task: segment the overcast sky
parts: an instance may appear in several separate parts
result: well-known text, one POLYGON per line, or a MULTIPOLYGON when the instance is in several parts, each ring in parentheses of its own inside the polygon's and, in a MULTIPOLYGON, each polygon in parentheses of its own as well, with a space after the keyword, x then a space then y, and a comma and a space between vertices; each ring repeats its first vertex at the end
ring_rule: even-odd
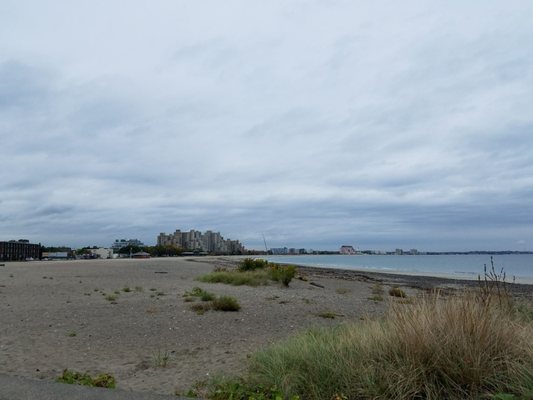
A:
POLYGON ((0 5, 0 240, 25 238, 48 245, 109 245, 117 238, 136 238, 153 245, 159 232, 195 229, 220 231, 225 238, 240 239, 248 248, 263 248, 263 233, 269 247, 298 247, 335 250, 344 243, 372 249, 416 248, 423 250, 509 249, 533 251, 533 1, 436 1, 272 0, 49 1, 1 0, 0 5))

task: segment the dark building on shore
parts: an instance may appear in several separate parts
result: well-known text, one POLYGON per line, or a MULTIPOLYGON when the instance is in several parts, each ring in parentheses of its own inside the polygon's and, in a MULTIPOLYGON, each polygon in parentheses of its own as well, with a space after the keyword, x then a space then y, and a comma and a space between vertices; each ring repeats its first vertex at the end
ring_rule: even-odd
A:
POLYGON ((12 240, 10 241, 0 241, 0 260, 5 261, 23 261, 29 259, 41 259, 41 244, 33 244, 26 240, 12 240))

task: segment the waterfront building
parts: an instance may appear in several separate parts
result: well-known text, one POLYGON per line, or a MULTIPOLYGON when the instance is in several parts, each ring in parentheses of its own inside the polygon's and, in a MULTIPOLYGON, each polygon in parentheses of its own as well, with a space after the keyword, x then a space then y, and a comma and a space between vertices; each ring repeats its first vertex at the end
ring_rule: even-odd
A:
POLYGON ((356 251, 353 246, 349 245, 342 245, 339 250, 340 254, 347 255, 355 255, 357 254, 356 251))
POLYGON ((41 259, 41 245, 29 243, 29 241, 24 239, 19 240, 0 241, 0 260, 5 261, 21 261, 29 259, 41 259))
POLYGON ((160 233, 157 238, 157 245, 164 246, 175 246, 187 251, 195 251, 208 253, 231 254, 242 254, 245 250, 244 246, 237 240, 225 239, 220 233, 209 230, 203 233, 195 230, 191 230, 187 232, 183 232, 178 229, 173 234, 160 233))

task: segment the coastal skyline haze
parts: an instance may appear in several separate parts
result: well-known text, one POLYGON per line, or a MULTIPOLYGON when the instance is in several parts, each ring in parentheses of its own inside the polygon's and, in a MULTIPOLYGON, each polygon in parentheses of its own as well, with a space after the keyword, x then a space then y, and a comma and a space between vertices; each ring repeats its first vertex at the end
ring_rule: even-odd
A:
POLYGON ((332 0, 312 1, 137 1, 6 1, 0 2, 0 240, 24 239, 49 245, 110 245, 115 239, 134 238, 153 245, 159 233, 193 229, 220 231, 223 237, 240 240, 247 248, 264 249, 263 234, 269 247, 337 249, 342 245, 355 245, 358 249, 481 250, 533 250, 533 3, 521 1, 373 2, 332 0))

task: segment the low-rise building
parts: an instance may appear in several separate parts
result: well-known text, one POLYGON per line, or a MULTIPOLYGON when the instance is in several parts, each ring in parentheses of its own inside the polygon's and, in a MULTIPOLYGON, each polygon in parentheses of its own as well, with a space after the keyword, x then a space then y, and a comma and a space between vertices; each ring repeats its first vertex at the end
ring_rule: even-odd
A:
POLYGON ((21 261, 33 259, 41 259, 41 245, 29 243, 29 240, 21 239, 20 240, 0 241, 0 260, 5 261, 21 261))

